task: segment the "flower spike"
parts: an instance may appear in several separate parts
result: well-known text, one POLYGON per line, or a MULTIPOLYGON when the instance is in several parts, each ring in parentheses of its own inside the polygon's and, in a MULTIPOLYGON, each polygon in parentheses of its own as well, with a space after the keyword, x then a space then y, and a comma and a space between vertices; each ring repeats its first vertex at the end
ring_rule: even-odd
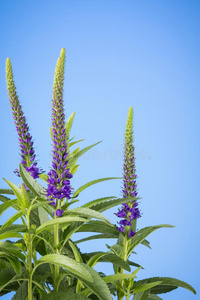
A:
MULTIPOLYGON (((34 179, 39 177, 39 170, 37 167, 37 162, 35 162, 35 150, 34 152, 32 137, 29 132, 29 127, 27 123, 26 124, 26 119, 22 110, 22 107, 19 102, 14 82, 12 68, 10 58, 7 58, 6 65, 6 73, 7 87, 9 99, 11 106, 14 122, 17 130, 18 136, 18 140, 20 144, 21 160, 22 165, 26 168, 27 171, 31 173, 31 174, 34 179)), ((19 171, 17 168, 14 172, 19 176, 19 171)))
MULTIPOLYGON (((52 205, 56 205, 57 207, 56 199, 60 200, 64 198, 70 199, 71 189, 69 180, 72 176, 69 171, 67 158, 68 154, 67 147, 66 138, 65 117, 63 103, 63 91, 64 77, 65 55, 65 49, 62 49, 56 65, 53 88, 52 111, 52 122, 53 144, 53 152, 52 168, 48 174, 49 175, 47 191, 47 196, 52 205)), ((59 207, 56 213, 58 217, 62 216, 63 211, 59 207)))
MULTIPOLYGON (((131 106, 129 109, 125 133, 124 155, 123 174, 123 190, 122 190, 124 198, 132 197, 136 197, 138 194, 137 190, 136 177, 137 179, 135 164, 135 149, 133 145, 133 109, 131 106)), ((128 203, 123 203, 121 210, 117 211, 119 212, 114 214, 123 219, 119 222, 120 226, 116 228, 124 234, 126 225, 127 226, 131 226, 131 221, 141 217, 139 209, 137 208, 138 204, 136 201, 133 201, 128 203)), ((135 232, 129 227, 128 232, 129 237, 134 236, 135 232)))

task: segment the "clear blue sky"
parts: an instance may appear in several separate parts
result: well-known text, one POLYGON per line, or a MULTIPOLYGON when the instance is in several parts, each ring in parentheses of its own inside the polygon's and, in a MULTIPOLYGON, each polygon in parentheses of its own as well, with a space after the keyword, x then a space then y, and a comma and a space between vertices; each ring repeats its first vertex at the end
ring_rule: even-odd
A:
MULTIPOLYGON (((143 214, 138 223, 138 228, 165 223, 175 225, 175 229, 161 229, 150 236, 152 251, 142 246, 138 247, 137 256, 132 258, 146 268, 140 272, 139 278, 155 276, 169 276, 184 280, 193 285, 197 290, 197 296, 181 288, 161 298, 173 300, 194 300, 199 298, 199 247, 199 221, 200 207, 199 203, 200 163, 199 154, 200 72, 200 2, 196 0, 113 0, 102 1, 24 0, 9 0, 0 2, 0 119, 1 143, 0 152, 1 162, 0 179, 1 187, 6 187, 3 177, 12 181, 19 182, 12 172, 19 164, 19 149, 8 100, 5 79, 5 62, 7 57, 11 58, 18 94, 34 138, 39 165, 48 171, 51 161, 51 142, 49 132, 51 108, 51 94, 55 65, 62 47, 66 48, 65 102, 66 115, 77 112, 72 132, 78 139, 85 138, 82 147, 103 139, 102 143, 80 160, 82 166, 72 182, 75 188, 93 179, 110 176, 122 176, 122 143, 128 108, 134 106, 134 132, 139 194, 142 198, 140 208, 143 214)), ((121 196, 121 182, 116 180, 93 187, 82 193, 81 203, 103 196, 112 195, 121 196)), ((106 249, 103 242, 81 245, 83 250, 106 249)), ((112 273, 112 268, 103 264, 97 269, 112 273)), ((112 209, 106 214, 113 222, 117 221, 112 209)), ((11 299, 9 294, 1 299, 11 299)), ((7 217, 3 215, 1 224, 7 217)))

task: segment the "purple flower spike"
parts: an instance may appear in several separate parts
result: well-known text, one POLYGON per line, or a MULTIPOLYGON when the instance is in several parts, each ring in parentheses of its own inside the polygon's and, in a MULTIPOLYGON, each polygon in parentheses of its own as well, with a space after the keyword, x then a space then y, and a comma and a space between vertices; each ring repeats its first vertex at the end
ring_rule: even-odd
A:
MULTIPOLYGON (((21 162, 28 172, 30 172, 33 178, 38 178, 39 170, 37 167, 37 163, 35 161, 34 163, 35 157, 35 153, 33 148, 33 144, 32 137, 30 136, 28 124, 26 123, 26 119, 23 112, 17 96, 16 89, 14 82, 12 68, 11 63, 9 57, 6 62, 6 71, 7 87, 9 99, 12 111, 14 121, 17 131, 18 136, 18 140, 20 144, 21 158, 22 158, 21 162)), ((18 168, 13 172, 15 173, 20 177, 18 168)))
MULTIPOLYGON (((133 145, 133 109, 134 108, 130 107, 127 120, 125 135, 124 155, 123 174, 123 188, 122 190, 123 194, 123 198, 133 197, 137 197, 138 194, 137 189, 136 178, 137 178, 135 166, 135 155, 134 153, 135 149, 133 145)), ((119 212, 114 214, 118 216, 119 218, 125 218, 118 223, 122 226, 116 228, 122 233, 127 232, 124 227, 131 226, 131 221, 135 220, 140 217, 141 217, 139 209, 137 208, 138 204, 136 200, 134 200, 127 203, 123 203, 121 210, 117 211, 119 212)), ((127 228, 129 238, 133 237, 135 233, 130 227, 127 228)))
MULTIPOLYGON (((53 155, 52 164, 52 168, 48 174, 49 176, 48 182, 47 193, 48 200, 59 200, 65 198, 70 199, 71 192, 70 181, 69 179, 73 177, 69 172, 67 156, 68 158, 68 152, 66 140, 65 116, 64 112, 63 101, 63 91, 64 75, 65 53, 65 49, 62 49, 60 56, 58 59, 55 72, 54 83, 53 88, 52 111, 52 129, 53 149, 52 153, 53 155)), ((56 211, 60 211, 59 209, 56 211)))

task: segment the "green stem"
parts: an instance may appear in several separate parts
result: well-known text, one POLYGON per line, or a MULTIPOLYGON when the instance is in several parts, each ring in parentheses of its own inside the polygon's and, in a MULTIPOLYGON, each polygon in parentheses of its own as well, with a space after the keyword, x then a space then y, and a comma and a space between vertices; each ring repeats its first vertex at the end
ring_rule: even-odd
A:
MULTIPOLYGON (((59 243, 59 238, 58 225, 55 225, 54 230, 54 239, 55 239, 54 241, 56 250, 56 254, 59 254, 59 251, 57 247, 59 243)), ((59 273, 59 266, 55 266, 55 283, 54 290, 57 291, 58 291, 58 287, 59 273)))
POLYGON ((28 300, 32 300, 32 237, 30 228, 29 213, 27 215, 27 221, 28 233, 28 237, 27 254, 27 259, 28 275, 29 273, 28 280, 28 300))
MULTIPOLYGON (((58 248, 59 242, 59 228, 58 224, 54 226, 54 243, 56 251, 56 254, 60 254, 60 252, 58 248)), ((57 293, 59 286, 59 266, 55 266, 55 278, 54 291, 56 291, 57 293)), ((60 202, 61 201, 57 200, 56 210, 61 208, 60 207, 60 202)), ((56 211, 55 212, 55 218, 57 218, 56 213, 56 211)))

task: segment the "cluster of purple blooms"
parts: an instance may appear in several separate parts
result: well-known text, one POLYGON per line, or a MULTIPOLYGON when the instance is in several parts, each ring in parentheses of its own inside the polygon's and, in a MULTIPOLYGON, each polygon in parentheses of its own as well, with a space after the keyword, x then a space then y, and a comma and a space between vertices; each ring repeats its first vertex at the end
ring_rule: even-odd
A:
MULTIPOLYGON (((35 150, 34 152, 32 137, 29 132, 29 128, 27 122, 26 124, 26 119, 22 110, 22 108, 19 102, 14 83, 11 63, 9 57, 7 60, 7 82, 9 99, 11 106, 14 122, 17 130, 18 136, 18 140, 20 144, 21 160, 22 164, 31 175, 34 179, 39 177, 39 171, 41 174, 42 170, 39 170, 37 166, 37 162, 35 162, 35 150)), ((20 177, 18 168, 13 172, 15 173, 20 177)))
MULTIPOLYGON (((133 132, 132 128, 133 124, 133 111, 132 106, 129 110, 125 135, 124 157, 123 174, 123 198, 136 197, 138 194, 137 189, 136 178, 137 178, 135 166, 135 161, 133 141, 133 132)), ((124 234, 126 226, 131 226, 131 221, 141 217, 140 212, 138 208, 138 204, 136 200, 134 200, 127 203, 123 203, 121 209, 115 215, 123 219, 119 221, 120 227, 117 227, 118 230, 124 234)), ((131 229, 128 234, 129 237, 133 237, 136 233, 131 229)))
MULTIPOLYGON (((57 66, 53 91, 52 108, 52 126, 53 148, 53 153, 52 168, 48 174, 49 176, 48 182, 47 193, 48 201, 50 201, 50 205, 57 206, 56 199, 60 200, 64 198, 70 199, 71 191, 70 180, 69 180, 72 176, 69 171, 67 158, 68 154, 67 147, 66 138, 65 117, 63 105, 63 79, 64 59, 58 58, 57 66)), ((63 209, 56 209, 56 216, 61 217, 63 213, 63 209)))

